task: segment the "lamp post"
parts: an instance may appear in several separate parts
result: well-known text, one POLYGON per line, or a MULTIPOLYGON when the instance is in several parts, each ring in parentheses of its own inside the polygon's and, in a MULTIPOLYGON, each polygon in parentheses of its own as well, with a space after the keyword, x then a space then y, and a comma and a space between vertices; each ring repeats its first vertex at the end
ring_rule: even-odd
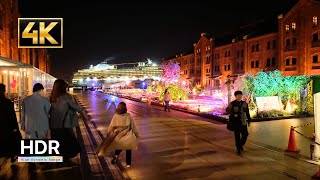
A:
POLYGON ((231 84, 230 75, 228 75, 227 78, 227 83, 226 81, 227 86, 228 96, 228 104, 230 104, 231 100, 231 84))

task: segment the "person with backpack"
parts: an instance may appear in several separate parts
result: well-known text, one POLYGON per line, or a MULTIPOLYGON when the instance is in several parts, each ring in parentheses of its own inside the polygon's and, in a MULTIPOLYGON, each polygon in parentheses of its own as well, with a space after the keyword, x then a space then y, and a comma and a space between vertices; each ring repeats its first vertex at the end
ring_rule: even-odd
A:
POLYGON ((243 95, 242 91, 236 91, 234 94, 236 99, 229 104, 226 110, 229 115, 229 120, 232 126, 234 132, 235 142, 237 150, 237 152, 240 156, 244 151, 243 146, 245 145, 248 135, 249 135, 248 130, 248 126, 250 126, 251 119, 249 111, 248 103, 247 103, 241 99, 243 95))

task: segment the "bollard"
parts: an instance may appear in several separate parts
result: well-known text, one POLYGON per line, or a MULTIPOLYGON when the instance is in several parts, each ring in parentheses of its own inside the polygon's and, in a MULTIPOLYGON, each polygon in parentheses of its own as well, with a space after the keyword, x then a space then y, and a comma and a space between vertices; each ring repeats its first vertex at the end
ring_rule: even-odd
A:
MULTIPOLYGON (((310 146, 310 152, 311 160, 316 161, 317 159, 315 156, 315 146, 316 144, 315 143, 311 143, 310 146)), ((315 141, 315 137, 314 136, 309 139, 313 142, 315 141)))
POLYGON ((310 144, 310 156, 311 160, 316 161, 316 159, 314 155, 315 149, 315 144, 310 144))

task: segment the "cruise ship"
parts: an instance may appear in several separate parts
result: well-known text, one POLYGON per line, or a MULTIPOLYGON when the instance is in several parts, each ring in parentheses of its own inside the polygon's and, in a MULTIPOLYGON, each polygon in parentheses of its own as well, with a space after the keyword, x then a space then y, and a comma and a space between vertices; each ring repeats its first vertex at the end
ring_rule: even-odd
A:
POLYGON ((161 80, 160 75, 161 77, 162 71, 161 66, 153 62, 149 59, 144 62, 126 63, 116 64, 108 64, 106 60, 94 66, 92 65, 89 67, 91 68, 79 70, 73 75, 72 84, 76 86, 89 87, 95 88, 100 87, 115 87, 113 86, 121 87, 125 87, 132 86, 136 88, 143 88, 143 89, 147 87, 148 83, 161 80))

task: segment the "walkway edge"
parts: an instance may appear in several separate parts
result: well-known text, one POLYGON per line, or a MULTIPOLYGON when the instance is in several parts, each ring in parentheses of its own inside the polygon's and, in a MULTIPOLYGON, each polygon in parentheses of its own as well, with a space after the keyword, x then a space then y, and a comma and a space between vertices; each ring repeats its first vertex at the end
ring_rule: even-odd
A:
MULTIPOLYGON (((88 156, 87 161, 89 166, 90 167, 86 169, 90 169, 90 174, 94 174, 92 175, 98 174, 108 179, 116 179, 118 180, 127 179, 120 169, 117 166, 111 165, 111 158, 107 156, 103 158, 98 156, 95 150, 98 145, 102 142, 102 138, 93 124, 90 120, 90 118, 87 114, 88 113, 80 113, 81 116, 80 127, 84 129, 83 131, 87 131, 87 135, 81 137, 87 137, 90 141, 90 145, 88 145, 89 143, 86 143, 84 148, 87 150, 86 153, 88 156)), ((80 102, 76 96, 74 96, 74 98, 79 105, 82 106, 81 102, 80 102)))

